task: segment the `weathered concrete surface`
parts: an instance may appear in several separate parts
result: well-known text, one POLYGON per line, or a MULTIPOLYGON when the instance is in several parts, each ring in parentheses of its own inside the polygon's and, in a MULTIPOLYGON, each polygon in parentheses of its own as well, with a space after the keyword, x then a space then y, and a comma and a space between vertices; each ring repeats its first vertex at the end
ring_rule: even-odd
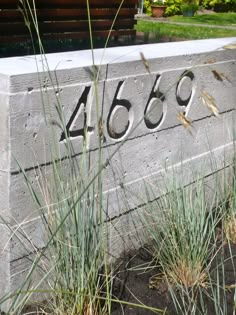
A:
MULTIPOLYGON (((59 149, 55 157, 62 161, 65 177, 69 176, 66 143, 58 113, 58 104, 60 103, 73 148, 74 161, 79 160, 82 152, 84 139, 83 130, 86 125, 88 130, 86 147, 88 151, 91 168, 97 169, 99 138, 99 134, 103 133, 104 161, 127 139, 104 171, 104 203, 108 200, 108 217, 113 220, 111 227, 111 235, 128 225, 129 221, 138 225, 132 217, 138 217, 135 209, 145 203, 144 182, 156 186, 161 190, 163 186, 163 170, 175 166, 180 174, 187 172, 183 179, 183 184, 187 185, 193 181, 197 173, 210 178, 213 171, 222 170, 231 163, 233 152, 233 139, 236 93, 236 82, 235 49, 223 48, 236 40, 235 38, 111 48, 106 50, 95 50, 95 60, 99 70, 97 92, 94 88, 91 52, 86 51, 47 55, 47 61, 38 57, 30 57, 8 58, 0 60, 0 109, 2 121, 0 127, 0 214, 12 227, 22 231, 29 240, 22 245, 15 235, 10 239, 10 230, 1 239, 0 295, 16 287, 21 270, 27 269, 22 257, 30 254, 37 248, 43 248, 42 228, 39 223, 37 207, 32 200, 18 163, 23 167, 31 184, 39 195, 40 200, 45 204, 44 197, 40 192, 40 179, 50 182, 52 174, 52 151, 59 149), (208 96, 218 109, 219 115, 215 117, 210 108, 203 104, 208 96), (181 111, 191 121, 191 125, 187 130, 177 117, 181 111), (149 73, 141 60, 140 51, 148 61, 149 73), (212 167, 211 159, 215 159, 215 170, 212 167), (95 96, 99 103, 96 107, 95 96)), ((116 255, 120 254, 122 244, 115 237, 111 239, 111 254, 114 247, 116 255)))

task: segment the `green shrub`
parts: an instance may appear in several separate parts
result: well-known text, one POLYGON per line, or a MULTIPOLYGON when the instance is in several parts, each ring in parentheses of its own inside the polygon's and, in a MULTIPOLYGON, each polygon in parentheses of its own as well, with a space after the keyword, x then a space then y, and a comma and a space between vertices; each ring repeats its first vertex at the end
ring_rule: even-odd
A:
MULTIPOLYGON (((164 4, 167 6, 167 7, 165 11, 165 16, 169 16, 178 15, 182 14, 182 10, 181 7, 183 3, 183 0, 165 0, 164 4)), ((144 0, 144 12, 149 15, 151 15, 151 1, 149 0, 144 0)))
POLYGON ((182 14, 181 6, 182 4, 182 0, 166 0, 165 3, 165 4, 167 7, 165 13, 166 16, 170 16, 175 15, 182 14))
POLYGON ((144 7, 144 13, 148 14, 146 15, 151 15, 151 4, 149 0, 144 0, 143 9, 144 7))
POLYGON ((215 11, 220 12, 236 11, 236 0, 203 0, 203 5, 207 8, 213 8, 215 11))

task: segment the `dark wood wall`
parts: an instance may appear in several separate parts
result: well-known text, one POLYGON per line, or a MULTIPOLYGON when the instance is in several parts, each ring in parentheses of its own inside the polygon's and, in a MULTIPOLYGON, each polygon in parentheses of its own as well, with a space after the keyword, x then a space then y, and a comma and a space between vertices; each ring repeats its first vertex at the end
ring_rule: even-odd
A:
MULTIPOLYGON (((89 38, 89 29, 87 4, 87 0, 28 0, 34 15, 33 3, 35 3, 40 36, 45 39, 59 39, 69 38, 73 39, 80 38, 89 38)), ((134 25, 135 21, 134 16, 137 11, 138 0, 104 0, 89 0, 91 25, 93 37, 106 37, 112 28, 111 36, 131 35, 135 35, 134 25)), ((27 0, 19 1, 20 0, 0 0, 0 42, 19 42, 26 41, 30 39, 28 27, 27 29, 21 10, 22 8, 27 15, 31 26, 30 27, 34 36, 36 36, 34 24, 31 15, 30 11, 26 10, 27 6, 27 0)))

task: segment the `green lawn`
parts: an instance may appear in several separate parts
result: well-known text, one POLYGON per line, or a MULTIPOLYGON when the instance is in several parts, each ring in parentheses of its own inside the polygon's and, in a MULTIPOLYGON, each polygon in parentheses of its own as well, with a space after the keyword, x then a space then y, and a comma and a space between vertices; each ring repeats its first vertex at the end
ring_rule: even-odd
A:
POLYGON ((209 14, 197 15, 193 17, 174 16, 168 18, 169 20, 177 22, 194 23, 210 24, 215 25, 223 25, 236 26, 236 13, 212 13, 214 14, 209 14))
POLYGON ((137 31, 147 33, 153 33, 157 36, 161 38, 162 37, 169 37, 170 39, 174 37, 184 39, 201 39, 227 37, 236 37, 236 30, 220 29, 206 27, 188 26, 171 24, 167 24, 149 21, 145 21, 139 20, 136 26, 137 31))

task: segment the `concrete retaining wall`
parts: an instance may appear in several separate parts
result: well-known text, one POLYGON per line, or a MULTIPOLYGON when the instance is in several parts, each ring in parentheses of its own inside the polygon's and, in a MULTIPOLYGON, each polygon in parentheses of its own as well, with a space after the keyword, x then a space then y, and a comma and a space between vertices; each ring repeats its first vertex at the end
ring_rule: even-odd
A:
POLYGON ((65 120, 74 150, 74 159, 78 159, 82 151, 84 125, 88 127, 87 149, 90 153, 90 164, 97 166, 98 134, 102 130, 104 137, 104 161, 120 144, 123 139, 128 138, 106 169, 104 175, 104 201, 108 196, 109 204, 109 217, 114 220, 111 229, 111 252, 118 254, 122 251, 116 230, 131 230, 134 223, 137 211, 131 211, 140 206, 144 200, 143 189, 144 181, 161 187, 162 169, 174 166, 181 172, 186 171, 183 181, 187 184, 194 180, 194 174, 200 170, 211 181, 211 158, 214 154, 216 170, 221 170, 231 162, 233 151, 233 137, 236 94, 236 56, 234 46, 228 44, 235 42, 236 38, 225 38, 172 43, 112 48, 94 51, 96 64, 99 68, 98 95, 100 124, 97 124, 97 117, 94 92, 92 58, 91 51, 83 51, 48 55, 46 59, 36 56, 0 59, 0 111, 1 115, 0 136, 0 215, 5 221, 1 226, 0 253, 0 296, 17 286, 22 270, 27 266, 23 257, 32 252, 32 243, 23 247, 4 225, 6 221, 13 228, 21 223, 25 232, 34 245, 39 248, 43 246, 41 226, 38 224, 36 207, 31 198, 21 170, 16 161, 23 167, 33 186, 38 189, 38 169, 49 178, 52 171, 51 158, 52 141, 57 142, 60 150, 58 158, 64 160, 66 169, 67 160, 64 134, 58 126, 57 102, 59 98, 65 115, 65 120), (210 104, 214 103, 219 111, 218 117, 213 116, 212 108, 207 107, 203 99, 210 104), (141 58, 140 51, 148 61, 148 70, 141 58), (187 129, 187 122, 182 116, 191 121, 191 126, 187 129), (177 118, 180 112, 186 114, 177 118))

